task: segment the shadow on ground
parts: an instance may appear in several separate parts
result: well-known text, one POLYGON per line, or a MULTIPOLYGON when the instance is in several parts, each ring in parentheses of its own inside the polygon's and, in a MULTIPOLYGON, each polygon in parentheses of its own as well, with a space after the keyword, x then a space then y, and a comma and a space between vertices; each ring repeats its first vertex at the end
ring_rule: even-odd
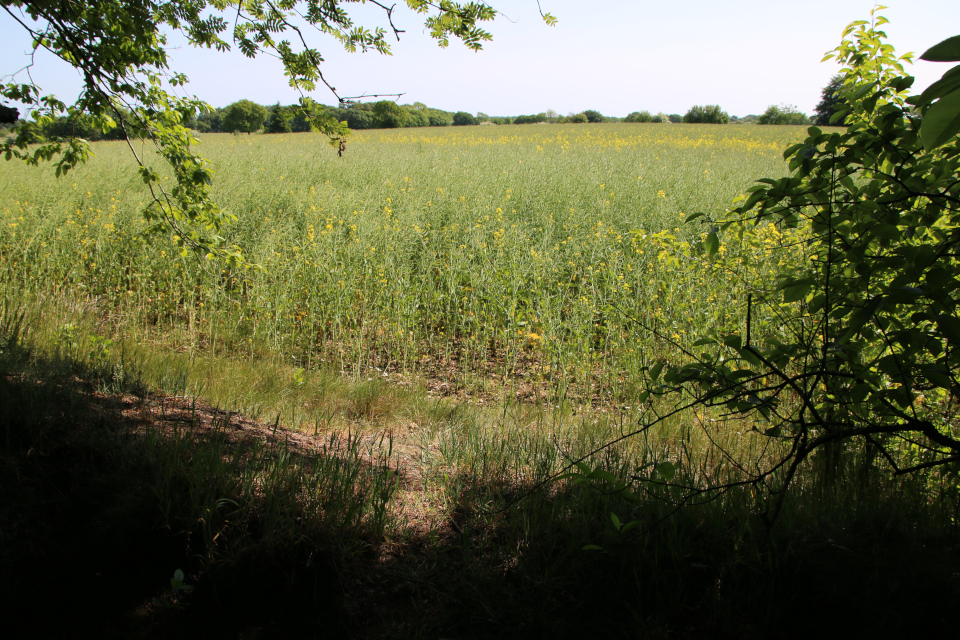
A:
MULTIPOLYGON (((158 499, 156 456, 145 450, 144 428, 162 436, 148 442, 155 448, 191 429, 201 442, 212 437, 236 447, 253 437, 289 449, 306 461, 311 454, 309 438, 232 416, 192 401, 163 398, 136 389, 106 394, 62 363, 48 363, 42 376, 6 372, 0 379, 0 605, 10 637, 69 638, 96 634, 100 638, 678 638, 806 638, 812 635, 892 637, 953 632, 960 584, 957 545, 891 521, 856 521, 772 537, 734 523, 709 524, 693 512, 626 545, 610 544, 607 552, 582 552, 584 539, 603 537, 604 521, 565 523, 580 496, 545 491, 504 514, 483 514, 484 497, 503 496, 504 486, 473 477, 441 527, 388 540, 371 538, 364 530, 317 531, 297 529, 297 517, 280 538, 253 515, 242 522, 218 521, 219 538, 201 535, 202 526, 170 526, 177 521, 158 499), (164 419, 190 412, 175 432, 157 417, 159 406, 164 419), (170 577, 182 569, 187 589, 174 589, 170 577), (553 513, 549 523, 524 513, 553 513)), ((182 480, 183 503, 205 478, 182 480)))

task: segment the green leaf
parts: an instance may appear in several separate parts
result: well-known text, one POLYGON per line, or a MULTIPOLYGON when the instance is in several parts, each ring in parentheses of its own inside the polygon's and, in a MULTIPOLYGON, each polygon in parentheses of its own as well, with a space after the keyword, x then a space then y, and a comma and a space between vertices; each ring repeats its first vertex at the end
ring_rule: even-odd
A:
POLYGON ((923 375, 933 384, 941 388, 949 390, 953 388, 953 382, 949 375, 949 372, 943 369, 932 367, 928 367, 923 370, 923 375))
POLYGON ((954 344, 960 344, 960 319, 955 316, 947 315, 942 315, 936 319, 937 326, 941 334, 954 344))
POLYGON ((941 62, 960 61, 960 34, 949 38, 935 45, 922 54, 919 59, 923 60, 937 62, 941 62))
POLYGON ((723 337, 722 340, 723 344, 734 349, 740 349, 742 345, 742 339, 740 335, 736 334, 731 334, 723 337))
POLYGON ((863 402, 872 390, 871 385, 864 383, 860 383, 855 385, 851 392, 851 398, 855 404, 863 402))
POLYGON ((838 344, 845 344, 865 326, 871 319, 884 302, 883 296, 874 296, 865 306, 858 309, 851 314, 850 319, 850 323, 837 340, 838 344))
POLYGON ((714 256, 718 251, 720 246, 720 242, 718 237, 715 232, 710 232, 707 236, 705 240, 705 245, 707 252, 709 256, 714 256))
POLYGON ((960 89, 955 89, 943 97, 927 109, 922 122, 920 132, 922 142, 925 149, 929 151, 942 145, 953 138, 960 130, 960 89))
POLYGON ((621 527, 620 533, 623 534, 634 528, 640 527, 640 522, 635 520, 621 527))
POLYGON ((670 482, 674 478, 676 471, 676 465, 668 461, 667 462, 663 462, 657 465, 654 470, 659 477, 666 482, 670 482))
POLYGON ((801 279, 790 279, 779 286, 784 291, 784 302, 788 303, 800 300, 806 297, 815 281, 813 278, 805 278, 801 279))
POLYGON ((960 67, 959 65, 946 74, 939 80, 933 83, 922 92, 914 104, 927 104, 935 100, 960 87, 960 67), (957 70, 959 73, 952 73, 957 70))
POLYGON ((612 522, 614 526, 615 530, 620 531, 621 527, 621 523, 616 513, 611 512, 610 514, 612 522))
POLYGON ((895 225, 884 223, 877 223, 872 229, 872 231, 877 237, 893 241, 897 241, 900 240, 900 229, 895 225))
POLYGON ((659 362, 650 369, 649 376, 651 381, 656 381, 660 376, 662 372, 664 366, 664 362, 659 362))
POLYGON ((752 349, 747 347, 736 349, 736 350, 741 357, 748 362, 758 367, 763 366, 763 363, 760 359, 752 349))
POLYGON ((900 377, 901 373, 901 366, 898 358, 894 355, 889 355, 880 359, 877 363, 878 369, 883 373, 889 376, 896 378, 900 377))

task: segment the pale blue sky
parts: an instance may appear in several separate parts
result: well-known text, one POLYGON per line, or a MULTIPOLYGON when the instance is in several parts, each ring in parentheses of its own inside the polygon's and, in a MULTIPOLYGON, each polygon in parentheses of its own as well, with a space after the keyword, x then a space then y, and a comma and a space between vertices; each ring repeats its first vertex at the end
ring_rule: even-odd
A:
MULTIPOLYGON (((852 20, 867 19, 874 3, 866 0, 741 0, 737 2, 618 0, 541 0, 541 6, 559 19, 555 27, 547 27, 540 19, 536 0, 491 1, 504 15, 488 26, 495 39, 476 54, 454 41, 448 49, 439 49, 423 30, 421 17, 398 7, 394 22, 407 32, 391 42, 394 55, 348 54, 317 32, 315 45, 325 57, 324 74, 343 96, 377 93, 403 93, 400 103, 422 102, 437 108, 502 115, 519 115, 553 109, 562 114, 592 109, 620 118, 637 109, 682 114, 693 104, 719 104, 732 115, 761 114, 769 104, 791 103, 810 114, 820 98, 820 91, 838 67, 833 63, 820 63, 823 54, 837 45, 843 28, 852 20)), ((278 61, 268 58, 251 61, 236 53, 224 54, 184 46, 171 52, 172 67, 190 76, 189 92, 219 107, 244 97, 265 104, 295 102, 299 94, 288 87, 278 61)), ((892 21, 884 27, 898 53, 920 52, 960 31, 960 4, 954 0, 891 0, 889 8, 880 12, 892 21)), ((40 56, 32 74, 44 89, 66 99, 74 97, 80 85, 77 73, 59 61, 40 56)), ((25 65, 29 41, 8 15, 0 14, 0 74, 7 75, 25 65)), ((920 88, 937 79, 949 66, 919 61, 912 69, 920 88)), ((350 9, 358 24, 385 26, 381 11, 369 4, 350 9)), ((322 103, 334 102, 330 93, 320 89, 312 95, 322 103)))

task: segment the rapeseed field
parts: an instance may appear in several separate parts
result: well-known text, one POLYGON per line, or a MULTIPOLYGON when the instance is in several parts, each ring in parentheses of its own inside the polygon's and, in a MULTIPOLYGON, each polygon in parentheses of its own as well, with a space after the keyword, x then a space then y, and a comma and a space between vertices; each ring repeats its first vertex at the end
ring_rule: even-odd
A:
POLYGON ((58 181, 49 167, 33 168, 11 163, 0 164, 0 277, 6 298, 76 300, 95 310, 109 328, 199 353, 240 355, 356 374, 374 370, 422 376, 451 393, 484 394, 505 389, 524 399, 566 399, 583 403, 628 401, 638 370, 656 359, 668 358, 712 328, 734 329, 744 321, 746 292, 739 283, 762 274, 767 260, 786 260, 775 228, 761 229, 748 243, 726 237, 718 260, 708 260, 702 247, 707 227, 683 222, 690 213, 704 211, 717 221, 755 179, 785 174, 781 150, 804 135, 801 127, 606 124, 464 127, 356 132, 340 158, 315 134, 203 136, 200 150, 215 163, 214 198, 238 219, 224 234, 256 268, 234 270, 178 253, 164 237, 144 238, 141 212, 147 200, 125 143, 98 142, 92 161, 58 181))

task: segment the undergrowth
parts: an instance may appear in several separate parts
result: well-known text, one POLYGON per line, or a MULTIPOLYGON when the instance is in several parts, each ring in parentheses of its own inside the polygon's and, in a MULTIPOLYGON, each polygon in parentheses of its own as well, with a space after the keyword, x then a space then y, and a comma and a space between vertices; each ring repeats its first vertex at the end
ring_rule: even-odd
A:
MULTIPOLYGON (((601 633, 618 637, 802 637, 823 628, 880 636, 947 629, 958 585, 955 494, 914 479, 892 479, 847 455, 838 474, 816 461, 807 466, 772 530, 758 517, 760 497, 748 487, 735 488, 679 509, 668 487, 641 486, 637 500, 626 501, 600 478, 595 485, 548 478, 641 419, 638 411, 535 405, 504 397, 496 406, 473 405, 430 395, 414 382, 404 386, 381 379, 346 381, 291 365, 259 367, 259 375, 285 383, 257 383, 261 422, 242 416, 230 402, 199 399, 204 368, 257 372, 249 363, 201 359, 125 344, 120 335, 104 335, 84 308, 37 307, 8 301, 3 311, 0 363, 0 505, 0 565, 8 576, 0 602, 34 616, 41 635, 64 631, 56 620, 68 620, 71 630, 112 624, 105 635, 120 637, 212 636, 413 638, 566 637, 601 633), (289 429, 281 406, 292 394, 315 402, 326 421, 305 411, 298 430, 289 429), (52 599, 70 614, 56 619, 40 615, 52 599)), ((710 442, 683 417, 586 459, 589 464, 627 475, 669 459, 684 484, 722 480, 737 472, 728 460, 708 454, 710 442)), ((757 437, 747 426, 729 422, 712 427, 726 449, 748 460, 758 455, 757 437)))

